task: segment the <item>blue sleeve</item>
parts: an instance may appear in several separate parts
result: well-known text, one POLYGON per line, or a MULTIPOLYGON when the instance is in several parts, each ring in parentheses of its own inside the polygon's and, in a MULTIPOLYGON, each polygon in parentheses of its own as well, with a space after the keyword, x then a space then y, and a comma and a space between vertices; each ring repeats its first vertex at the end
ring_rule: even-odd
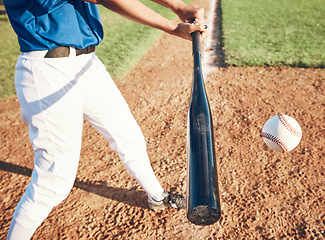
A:
POLYGON ((68 0, 34 0, 34 12, 35 10, 37 15, 41 15, 47 13, 49 14, 68 2, 68 0))
POLYGON ((5 6, 9 9, 27 9, 31 12, 36 16, 39 16, 48 13, 50 13, 61 7, 61 6, 65 4, 70 0, 3 0, 5 6))

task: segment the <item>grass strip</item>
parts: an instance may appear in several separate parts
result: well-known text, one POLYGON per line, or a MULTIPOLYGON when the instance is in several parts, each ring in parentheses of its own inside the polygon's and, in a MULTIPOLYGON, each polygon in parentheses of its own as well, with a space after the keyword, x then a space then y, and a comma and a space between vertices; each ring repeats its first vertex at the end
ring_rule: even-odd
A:
POLYGON ((225 60, 228 65, 237 66, 277 66, 306 67, 324 68, 325 64, 325 20, 324 16, 325 8, 324 0, 292 0, 288 1, 278 0, 221 0, 223 37, 224 47, 226 59, 225 60))

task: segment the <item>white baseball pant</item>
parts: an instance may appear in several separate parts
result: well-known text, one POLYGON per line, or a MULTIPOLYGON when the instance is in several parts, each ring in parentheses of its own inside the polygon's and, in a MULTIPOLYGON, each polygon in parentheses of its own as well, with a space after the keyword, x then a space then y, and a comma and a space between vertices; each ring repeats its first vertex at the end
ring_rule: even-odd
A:
POLYGON ((71 48, 69 57, 61 58, 44 58, 47 51, 36 51, 23 54, 19 56, 16 68, 15 83, 17 95, 21 106, 22 119, 29 127, 29 133, 34 153, 34 167, 31 180, 22 198, 16 208, 7 238, 16 240, 29 239, 37 228, 49 214, 52 208, 64 200, 73 186, 77 171, 81 146, 83 119, 89 121, 109 142, 111 149, 118 151, 120 158, 127 169, 149 196, 157 200, 163 199, 163 189, 159 183, 151 167, 146 150, 146 144, 140 128, 133 117, 126 102, 102 63, 94 53, 75 56, 75 50, 71 48))

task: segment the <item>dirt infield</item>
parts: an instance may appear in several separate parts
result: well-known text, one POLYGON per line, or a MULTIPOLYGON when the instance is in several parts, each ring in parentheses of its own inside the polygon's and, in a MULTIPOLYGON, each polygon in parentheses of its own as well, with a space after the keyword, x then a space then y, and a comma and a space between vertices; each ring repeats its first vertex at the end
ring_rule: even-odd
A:
MULTIPOLYGON (((79 169, 74 187, 66 200, 56 207, 35 233, 32 239, 254 239, 321 239, 325 237, 325 165, 324 161, 325 155, 325 69, 279 68, 215 68, 206 78, 206 86, 212 110, 214 126, 222 212, 222 218, 216 224, 205 227, 192 225, 186 218, 186 211, 170 209, 156 212, 147 210, 147 201, 145 193, 128 173, 119 159, 117 153, 111 151, 108 143, 85 121, 79 169), (267 119, 278 113, 284 113, 293 117, 299 122, 303 132, 302 140, 297 148, 286 154, 278 153, 268 149, 260 136, 262 128, 267 119)), ((152 165, 163 187, 168 190, 172 188, 179 193, 186 193, 186 125, 188 102, 192 78, 192 66, 191 43, 164 34, 138 64, 121 80, 117 84, 129 105, 144 133, 152 165)), ((18 101, 14 98, 0 103, 1 138, 0 161, 0 239, 5 239, 13 212, 29 181, 33 165, 33 155, 28 136, 28 130, 21 120, 18 101)))

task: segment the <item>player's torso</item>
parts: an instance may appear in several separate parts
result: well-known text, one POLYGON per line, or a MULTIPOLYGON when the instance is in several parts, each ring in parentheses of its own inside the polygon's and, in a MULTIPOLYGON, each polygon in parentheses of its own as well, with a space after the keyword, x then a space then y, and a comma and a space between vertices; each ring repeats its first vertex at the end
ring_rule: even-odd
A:
POLYGON ((73 46, 80 49, 89 46, 99 44, 103 37, 103 31, 97 6, 93 4, 78 0, 28 0, 4 0, 5 7, 12 25, 18 37, 22 52, 51 49, 60 46, 73 46))

